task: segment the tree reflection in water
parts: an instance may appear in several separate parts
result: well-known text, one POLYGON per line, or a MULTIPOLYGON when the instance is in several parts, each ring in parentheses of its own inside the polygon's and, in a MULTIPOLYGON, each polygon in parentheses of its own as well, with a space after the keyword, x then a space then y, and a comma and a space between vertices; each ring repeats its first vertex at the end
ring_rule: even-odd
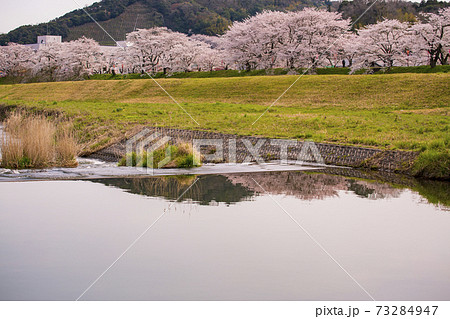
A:
POLYGON ((288 172, 271 172, 217 175, 195 176, 182 176, 135 178, 125 178, 94 180, 96 182, 123 189, 130 193, 153 197, 159 197, 171 200, 177 200, 179 196, 191 186, 180 201, 190 200, 201 205, 215 205, 222 203, 229 205, 243 201, 248 201, 264 192, 258 185, 271 194, 293 196, 302 200, 321 200, 331 197, 337 197, 340 191, 352 192, 358 196, 373 200, 399 197, 406 187, 417 191, 431 203, 447 206, 449 205, 449 184, 444 182, 432 182, 426 183, 416 180, 410 180, 402 185, 395 185, 382 181, 374 181, 329 174, 297 172, 290 171, 288 172), (196 179, 199 180, 192 186, 196 179))
POLYGON ((110 186, 121 188, 131 193, 153 197, 160 197, 171 200, 175 200, 194 183, 198 177, 198 180, 184 195, 179 201, 189 199, 201 205, 213 205, 217 203, 224 203, 228 205, 242 201, 249 200, 254 196, 254 191, 240 185, 235 185, 226 177, 222 175, 211 175, 209 176, 178 176, 160 177, 138 178, 124 178, 116 179, 94 180, 94 182, 98 182, 110 186))

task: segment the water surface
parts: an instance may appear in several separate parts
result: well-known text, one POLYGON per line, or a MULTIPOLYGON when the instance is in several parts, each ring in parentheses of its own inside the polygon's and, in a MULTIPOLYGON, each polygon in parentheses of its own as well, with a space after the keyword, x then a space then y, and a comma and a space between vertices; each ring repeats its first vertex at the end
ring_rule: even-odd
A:
POLYGON ((393 180, 378 181, 332 174, 289 171, 285 172, 245 173, 199 176, 99 179, 87 181, 48 181, 0 182, 0 300, 75 300, 145 230, 156 221, 153 227, 83 296, 82 300, 369 300, 368 295, 304 233, 302 226, 377 300, 450 300, 450 252, 447 247, 450 240, 449 185, 445 183, 393 180))

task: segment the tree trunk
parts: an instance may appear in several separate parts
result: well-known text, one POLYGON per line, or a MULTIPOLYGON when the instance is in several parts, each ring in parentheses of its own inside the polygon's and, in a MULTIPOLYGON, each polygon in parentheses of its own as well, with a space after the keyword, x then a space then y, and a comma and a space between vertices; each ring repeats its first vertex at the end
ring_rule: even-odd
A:
POLYGON ((430 57, 430 67, 433 68, 435 67, 437 63, 437 59, 436 59, 432 57, 430 57))
POLYGON ((431 68, 434 68, 437 64, 442 47, 439 45, 437 49, 430 52, 430 64, 431 68))
POLYGON ((449 54, 444 54, 442 51, 439 56, 439 60, 442 65, 446 65, 448 64, 448 60, 449 54))

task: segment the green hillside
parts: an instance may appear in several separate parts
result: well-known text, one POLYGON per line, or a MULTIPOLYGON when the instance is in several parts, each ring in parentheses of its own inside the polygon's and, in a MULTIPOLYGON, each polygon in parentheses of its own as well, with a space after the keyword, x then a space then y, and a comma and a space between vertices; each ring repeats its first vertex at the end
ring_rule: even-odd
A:
MULTIPOLYGON (((300 9, 306 6, 322 6, 326 0, 246 0, 242 1, 228 0, 103 0, 84 9, 101 24, 112 36, 119 40, 123 40, 126 33, 133 31, 135 27, 140 28, 146 28, 154 26, 165 26, 175 31, 186 33, 195 33, 211 35, 220 34, 224 32, 232 21, 241 20, 265 9, 278 10, 289 10, 300 9)), ((62 35, 64 41, 76 39, 82 36, 93 38, 102 44, 111 44, 111 40, 97 27, 82 9, 71 12, 50 22, 32 26, 22 26, 4 35, 0 35, 0 45, 5 45, 9 42, 24 44, 35 43, 37 35, 47 34, 47 29, 50 34, 62 35)))
MULTIPOLYGON (((165 23, 163 17, 155 10, 141 2, 136 2, 127 7, 123 13, 116 17, 106 21, 102 22, 102 25, 116 41, 122 41, 126 39, 126 34, 134 30, 134 28, 149 28, 157 26, 161 26, 165 23)), ((88 35, 104 45, 114 44, 111 38, 93 22, 92 22, 71 28, 69 33, 65 39, 67 41, 75 40, 83 36, 88 35)))

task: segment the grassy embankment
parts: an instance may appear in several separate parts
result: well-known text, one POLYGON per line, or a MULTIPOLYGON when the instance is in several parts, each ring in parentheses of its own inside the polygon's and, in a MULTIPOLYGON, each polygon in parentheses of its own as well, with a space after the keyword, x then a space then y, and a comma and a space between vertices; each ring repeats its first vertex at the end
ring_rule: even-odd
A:
POLYGON ((253 123, 298 76, 294 76, 226 78, 159 79, 161 84, 193 117, 200 125, 195 124, 152 80, 91 81, 5 85, 0 86, 0 104, 33 107, 50 110, 58 109, 73 118, 86 152, 94 151, 122 137, 142 125, 165 126, 216 131, 225 133, 283 138, 311 139, 318 142, 326 142, 391 149, 416 150, 423 152, 416 166, 418 173, 448 176, 450 137, 450 74, 446 73, 427 74, 339 75, 303 76, 254 126, 253 123))

